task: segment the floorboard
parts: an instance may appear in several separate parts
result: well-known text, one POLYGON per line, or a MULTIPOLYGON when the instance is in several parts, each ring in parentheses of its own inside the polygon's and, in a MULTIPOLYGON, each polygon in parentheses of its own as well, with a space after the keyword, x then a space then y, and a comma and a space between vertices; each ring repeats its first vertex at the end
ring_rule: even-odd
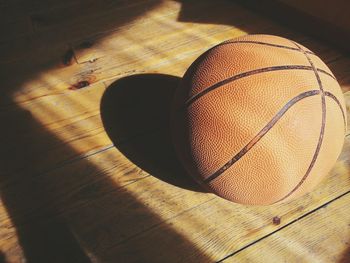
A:
POLYGON ((99 1, 14 0, 0 2, 3 14, 0 19, 5 30, 0 41, 0 58, 2 95, 0 99, 1 138, 3 142, 0 151, 0 262, 210 262, 224 260, 228 262, 265 262, 272 258, 277 262, 305 262, 314 257, 320 262, 349 262, 348 223, 346 205, 350 189, 350 132, 348 128, 343 152, 326 180, 311 193, 294 201, 265 207, 238 205, 203 191, 187 176, 176 157, 169 137, 168 118, 172 96, 182 76, 190 64, 204 51, 222 41, 250 33, 264 33, 281 35, 295 40, 315 51, 330 67, 339 81, 346 100, 348 114, 350 107, 350 57, 325 43, 294 31, 228 0, 212 1, 99 1))

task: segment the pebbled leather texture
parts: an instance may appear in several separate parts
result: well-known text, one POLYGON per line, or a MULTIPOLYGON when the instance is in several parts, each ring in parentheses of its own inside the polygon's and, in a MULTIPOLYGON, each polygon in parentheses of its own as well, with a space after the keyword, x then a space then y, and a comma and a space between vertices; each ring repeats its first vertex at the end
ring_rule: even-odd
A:
POLYGON ((214 193, 228 200, 245 204, 270 204, 299 197, 313 189, 327 174, 334 164, 342 148, 346 124, 345 105, 341 90, 334 76, 325 63, 308 49, 287 39, 269 35, 249 35, 226 41, 212 48, 200 56, 190 67, 185 74, 180 86, 175 94, 171 119, 172 135, 176 151, 181 161, 187 170, 199 183, 204 185, 214 193))

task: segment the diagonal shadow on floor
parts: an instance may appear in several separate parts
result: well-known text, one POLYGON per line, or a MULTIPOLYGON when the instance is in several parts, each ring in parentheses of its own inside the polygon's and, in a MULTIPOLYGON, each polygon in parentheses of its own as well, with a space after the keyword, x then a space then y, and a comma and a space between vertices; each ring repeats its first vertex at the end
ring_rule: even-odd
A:
POLYGON ((173 95, 175 90, 179 84, 180 78, 168 75, 158 74, 140 74, 122 78, 111 84, 104 93, 101 103, 101 114, 105 129, 115 146, 127 157, 135 164, 152 175, 164 181, 179 187, 191 190, 200 191, 204 191, 191 178, 183 168, 176 156, 171 139, 171 134, 169 124, 169 120, 173 95))

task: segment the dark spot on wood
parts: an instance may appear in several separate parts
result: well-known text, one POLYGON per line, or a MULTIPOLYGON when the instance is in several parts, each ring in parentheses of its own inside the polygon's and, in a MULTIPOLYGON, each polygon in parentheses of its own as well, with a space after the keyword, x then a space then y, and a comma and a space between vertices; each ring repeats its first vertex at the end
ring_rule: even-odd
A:
POLYGON ((90 41, 85 41, 81 43, 76 47, 79 49, 85 49, 89 48, 93 46, 93 43, 90 41))
POLYGON ((62 58, 62 61, 63 65, 68 66, 72 64, 73 63, 74 53, 72 49, 70 49, 66 51, 62 58))
POLYGON ((280 217, 276 216, 274 217, 273 218, 273 223, 274 225, 278 225, 282 222, 281 221, 280 217))
POLYGON ((83 88, 84 88, 90 85, 90 82, 86 80, 82 80, 84 81, 80 81, 74 84, 67 89, 72 90, 77 90, 83 88))

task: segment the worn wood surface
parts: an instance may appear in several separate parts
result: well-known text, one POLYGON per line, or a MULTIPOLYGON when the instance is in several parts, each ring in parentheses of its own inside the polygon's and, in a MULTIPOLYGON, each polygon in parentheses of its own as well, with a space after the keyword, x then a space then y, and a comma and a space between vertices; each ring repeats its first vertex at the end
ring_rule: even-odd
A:
POLYGON ((349 262, 350 250, 349 248, 342 251, 339 248, 349 247, 350 243, 350 213, 349 208, 350 194, 340 196, 329 204, 327 203, 311 214, 305 216, 291 225, 275 233, 247 248, 237 253, 223 262, 306 262, 334 262, 345 263, 349 262))
POLYGON ((1 90, 0 111, 2 146, 0 150, 0 262, 212 262, 224 259, 228 261, 267 262, 272 256, 279 262, 305 262, 314 257, 318 262, 349 261, 349 220, 346 205, 350 192, 350 136, 346 137, 343 151, 329 177, 313 192, 292 202, 265 207, 246 206, 234 204, 202 191, 183 171, 174 154, 169 137, 167 125, 170 100, 181 76, 196 57, 212 46, 224 40, 249 33, 265 33, 281 35, 296 40, 318 53, 333 71, 340 83, 346 99, 348 113, 350 106, 350 58, 319 41, 284 27, 271 20, 243 8, 232 1, 159 1, 143 0, 131 1, 65 1, 16 0, 0 2, 2 35, 0 41, 1 90))

